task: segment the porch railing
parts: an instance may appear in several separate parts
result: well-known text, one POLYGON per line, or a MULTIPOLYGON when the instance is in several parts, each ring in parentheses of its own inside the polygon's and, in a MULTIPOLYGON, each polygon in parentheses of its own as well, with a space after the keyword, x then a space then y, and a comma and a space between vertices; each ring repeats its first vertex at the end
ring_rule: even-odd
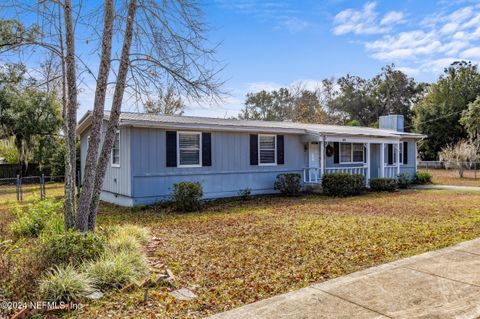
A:
POLYGON ((308 167, 303 169, 304 183, 314 183, 312 184, 320 183, 321 177, 321 172, 320 168, 316 167, 308 167))
POLYGON ((397 178, 398 175, 397 170, 397 166, 385 166, 384 169, 384 177, 387 178, 397 178))
MULTIPOLYGON (((358 174, 363 175, 366 179, 367 173, 367 166, 359 166, 357 167, 345 167, 325 168, 325 174, 336 173, 358 174)), ((308 167, 303 169, 304 175, 304 183, 320 183, 322 177, 320 168, 314 167, 308 167)))

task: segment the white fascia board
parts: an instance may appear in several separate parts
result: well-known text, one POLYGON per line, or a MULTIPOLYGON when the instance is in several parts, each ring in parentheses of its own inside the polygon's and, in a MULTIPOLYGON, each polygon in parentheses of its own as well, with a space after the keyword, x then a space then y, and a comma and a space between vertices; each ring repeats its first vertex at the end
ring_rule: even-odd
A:
POLYGON ((128 126, 148 128, 153 128, 174 129, 176 130, 181 129, 192 130, 215 131, 249 132, 256 133, 260 132, 263 133, 275 133, 298 134, 304 134, 307 132, 305 130, 301 129, 277 128, 273 127, 259 127, 237 126, 226 125, 208 124, 201 124, 179 123, 164 123, 140 121, 133 121, 127 120, 120 123, 121 126, 128 126))
POLYGON ((400 139, 400 137, 397 138, 393 137, 373 137, 365 136, 367 137, 345 136, 327 136, 325 140, 327 142, 341 142, 362 143, 398 143, 400 139))

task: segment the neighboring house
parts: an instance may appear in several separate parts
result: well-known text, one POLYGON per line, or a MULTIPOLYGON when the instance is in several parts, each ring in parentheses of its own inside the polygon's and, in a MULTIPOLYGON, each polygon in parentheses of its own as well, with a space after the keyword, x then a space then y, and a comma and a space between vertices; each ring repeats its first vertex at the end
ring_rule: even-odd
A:
MULTIPOLYGON (((322 175, 335 172, 359 173, 365 175, 367 186, 369 178, 382 177, 397 177, 401 172, 413 176, 416 171, 416 143, 423 135, 403 132, 403 117, 396 115, 380 117, 380 129, 372 128, 286 122, 275 122, 176 116, 169 116, 123 112, 120 118, 119 131, 112 151, 111 162, 107 170, 101 196, 102 200, 125 206, 149 204, 168 199, 174 184, 183 181, 197 181, 202 184, 205 198, 237 196, 240 190, 249 189, 255 194, 274 193, 273 185, 278 173, 300 173, 304 184, 320 184, 322 175)), ((79 122, 78 131, 81 138, 81 155, 82 177, 85 160, 92 114, 88 112, 79 122)), ((105 113, 105 122, 109 117, 109 113, 105 113)))

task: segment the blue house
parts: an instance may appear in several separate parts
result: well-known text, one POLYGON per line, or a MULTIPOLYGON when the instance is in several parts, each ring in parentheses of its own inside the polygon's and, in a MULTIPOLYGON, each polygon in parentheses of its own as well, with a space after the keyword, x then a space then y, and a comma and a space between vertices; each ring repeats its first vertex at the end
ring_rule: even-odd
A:
MULTIPOLYGON (((324 174, 340 172, 364 174, 367 185, 370 178, 383 177, 397 177, 401 172, 413 176, 416 171, 417 142, 423 135, 404 132, 403 116, 391 115, 380 117, 380 129, 375 128, 281 122, 242 120, 179 116, 171 116, 123 112, 106 174, 101 197, 104 201, 124 206, 149 204, 168 199, 174 183, 185 181, 197 181, 202 184, 205 198, 215 198, 237 196, 240 190, 248 188, 255 194, 274 193, 273 185, 278 173, 301 173, 304 185, 314 185, 320 183, 324 174)), ((86 113, 77 126, 81 141, 81 168, 83 173, 92 117, 91 111, 86 113)), ((105 115, 105 122, 109 119, 108 111, 105 115)))

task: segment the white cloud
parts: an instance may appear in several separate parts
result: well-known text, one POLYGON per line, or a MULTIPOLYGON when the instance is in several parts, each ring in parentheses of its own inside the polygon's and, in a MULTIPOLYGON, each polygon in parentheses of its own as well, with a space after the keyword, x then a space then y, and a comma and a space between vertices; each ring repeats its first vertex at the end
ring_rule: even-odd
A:
POLYGON ((400 23, 404 22, 404 16, 403 12, 396 11, 392 11, 390 12, 389 12, 384 16, 380 22, 381 25, 391 25, 400 23))
POLYGON ((284 27, 291 32, 297 32, 301 31, 305 29, 311 24, 306 21, 295 17, 285 17, 280 23, 280 25, 284 27))
POLYGON ((466 50, 462 52, 461 56, 464 58, 472 59, 480 59, 480 47, 475 47, 466 50))
POLYGON ((248 84, 247 83, 247 88, 246 92, 258 92, 263 90, 267 91, 276 90, 286 86, 282 84, 275 82, 253 82, 248 84))
POLYGON ((375 59, 398 64, 408 74, 432 73, 440 71, 456 60, 467 59, 480 60, 480 4, 463 4, 463 7, 458 8, 458 3, 456 10, 447 11, 443 8, 426 17, 420 17, 416 16, 416 20, 406 20, 404 12, 394 11, 387 12, 380 20, 382 14, 376 11, 376 3, 368 2, 361 10, 349 9, 340 12, 335 16, 333 33, 337 35, 351 33, 359 36, 367 34, 371 36, 365 41, 357 41, 363 44, 368 53, 375 59), (400 23, 405 23, 406 29, 399 33, 396 26, 400 23))
POLYGON ((297 10, 287 1, 276 1, 246 0, 214 0, 221 7, 238 13, 255 17, 264 21, 273 22, 274 28, 284 28, 291 32, 298 32, 310 27, 312 23, 300 18, 297 10))
POLYGON ((458 30, 459 29, 459 25, 460 24, 451 22, 444 25, 440 30, 441 33, 444 34, 450 34, 458 30))
POLYGON ((389 12, 379 20, 378 14, 375 10, 376 6, 376 2, 367 2, 361 10, 347 9, 340 12, 334 17, 334 24, 333 33, 337 35, 352 33, 360 35, 363 34, 379 34, 388 32, 395 24, 404 23, 404 16, 402 12, 394 11, 389 12))
POLYGON ((406 67, 398 67, 394 68, 412 77, 417 75, 421 72, 420 71, 418 68, 408 67, 404 66, 406 67))

